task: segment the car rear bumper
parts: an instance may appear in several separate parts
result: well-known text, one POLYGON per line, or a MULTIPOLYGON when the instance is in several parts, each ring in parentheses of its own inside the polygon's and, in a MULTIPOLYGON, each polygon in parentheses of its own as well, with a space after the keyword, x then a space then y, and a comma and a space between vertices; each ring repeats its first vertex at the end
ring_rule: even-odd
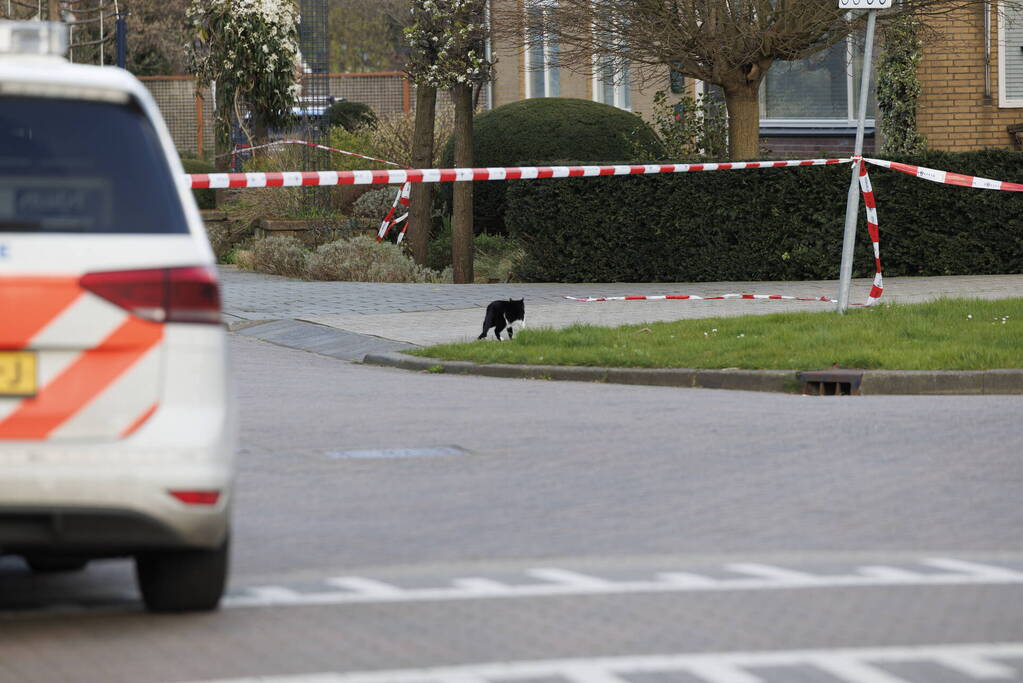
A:
POLYGON ((0 551, 7 553, 51 552, 70 555, 108 556, 127 555, 146 550, 219 545, 226 533, 226 519, 221 515, 205 515, 203 520, 194 520, 184 538, 180 528, 173 528, 164 521, 131 510, 90 508, 5 508, 0 508, 0 551), (195 541, 201 539, 209 541, 200 544, 195 541))
POLYGON ((231 473, 228 466, 158 465, 127 467, 120 464, 116 467, 60 468, 59 472, 40 466, 8 469, 0 479, 0 553, 20 553, 30 551, 75 552, 97 556, 130 554, 142 550, 180 547, 211 548, 222 544, 228 531, 231 496, 231 473), (172 495, 170 491, 219 491, 219 496, 214 504, 187 504, 172 495))

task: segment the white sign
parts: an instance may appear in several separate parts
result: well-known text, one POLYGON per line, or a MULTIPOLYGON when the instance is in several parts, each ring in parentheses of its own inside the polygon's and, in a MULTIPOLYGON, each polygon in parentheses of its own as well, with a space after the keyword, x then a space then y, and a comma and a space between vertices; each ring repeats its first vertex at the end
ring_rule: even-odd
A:
POLYGON ((839 0, 839 9, 885 9, 890 8, 892 4, 892 0, 839 0))

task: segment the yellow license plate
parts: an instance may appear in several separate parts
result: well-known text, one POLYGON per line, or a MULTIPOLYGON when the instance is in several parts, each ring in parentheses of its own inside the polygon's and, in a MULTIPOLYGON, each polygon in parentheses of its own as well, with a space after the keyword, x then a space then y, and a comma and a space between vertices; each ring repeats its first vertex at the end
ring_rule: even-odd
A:
POLYGON ((34 396, 37 391, 37 358, 35 352, 15 351, 0 351, 0 396, 34 396))

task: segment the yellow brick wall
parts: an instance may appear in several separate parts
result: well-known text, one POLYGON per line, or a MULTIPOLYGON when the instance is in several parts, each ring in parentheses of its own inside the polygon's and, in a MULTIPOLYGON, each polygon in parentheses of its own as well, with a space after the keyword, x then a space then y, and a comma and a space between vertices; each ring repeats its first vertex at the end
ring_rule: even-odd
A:
POLYGON ((921 95, 918 101, 918 130, 927 137, 929 148, 948 151, 967 151, 986 148, 1014 148, 1005 126, 1023 122, 1023 108, 1001 108, 998 104, 998 30, 997 3, 992 3, 991 65, 991 97, 987 101, 984 96, 984 59, 983 8, 981 4, 951 13, 932 21, 938 35, 926 41, 918 71, 921 87, 921 95))

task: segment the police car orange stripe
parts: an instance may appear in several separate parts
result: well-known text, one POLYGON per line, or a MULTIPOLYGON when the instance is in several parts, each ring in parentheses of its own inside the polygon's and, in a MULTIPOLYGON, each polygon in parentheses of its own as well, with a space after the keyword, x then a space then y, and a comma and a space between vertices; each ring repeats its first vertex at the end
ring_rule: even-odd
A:
POLYGON ((163 325, 131 316, 96 347, 85 351, 69 366, 34 397, 25 399, 19 407, 0 423, 0 439, 45 439, 56 429, 85 406, 155 346, 163 338, 163 325))
POLYGON ((139 429, 156 411, 159 407, 159 403, 154 403, 131 422, 120 434, 121 439, 129 436, 139 429))
POLYGON ((19 349, 27 345, 32 338, 79 297, 84 293, 77 284, 77 278, 55 277, 0 277, 0 348, 19 349))

